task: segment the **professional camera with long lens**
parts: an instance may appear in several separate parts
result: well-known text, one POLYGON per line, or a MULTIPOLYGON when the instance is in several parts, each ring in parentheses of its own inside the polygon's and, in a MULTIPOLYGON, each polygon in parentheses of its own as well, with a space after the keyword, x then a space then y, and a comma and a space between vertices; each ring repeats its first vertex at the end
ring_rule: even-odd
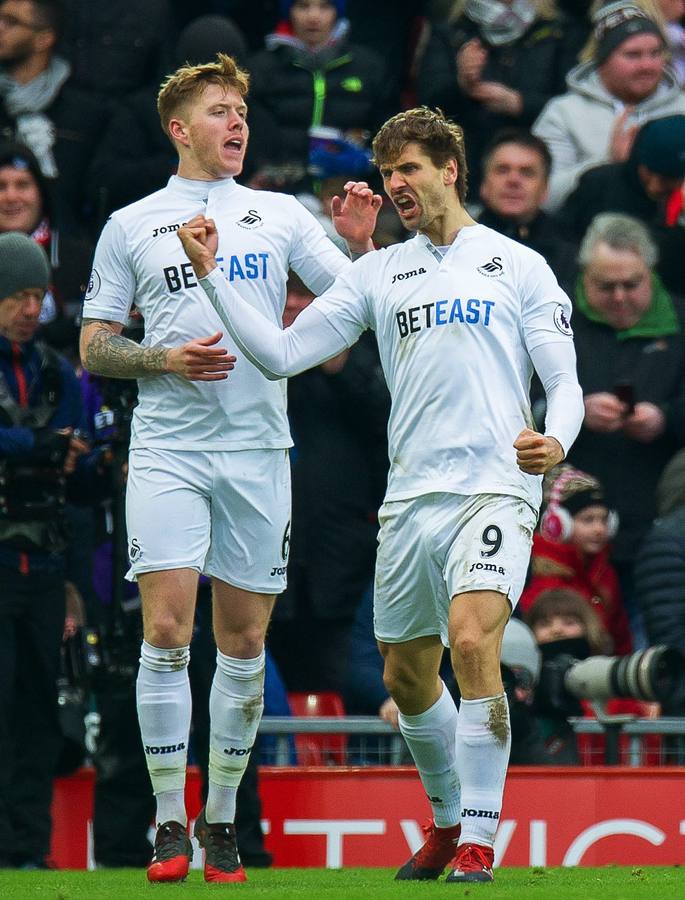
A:
POLYGON ((677 649, 663 645, 654 646, 625 656, 589 656, 580 659, 572 652, 562 652, 562 645, 572 643, 567 641, 555 642, 557 652, 553 654, 551 645, 542 645, 543 663, 535 700, 536 711, 541 714, 571 716, 582 715, 579 700, 604 701, 613 698, 630 698, 638 700, 663 702, 668 700, 685 675, 685 658, 677 649))
POLYGON ((594 656, 574 663, 565 674, 564 681, 566 689, 577 698, 603 701, 615 697, 630 698, 638 700, 663 702, 669 698, 675 685, 685 669, 685 659, 677 649, 661 644, 620 657, 594 656))

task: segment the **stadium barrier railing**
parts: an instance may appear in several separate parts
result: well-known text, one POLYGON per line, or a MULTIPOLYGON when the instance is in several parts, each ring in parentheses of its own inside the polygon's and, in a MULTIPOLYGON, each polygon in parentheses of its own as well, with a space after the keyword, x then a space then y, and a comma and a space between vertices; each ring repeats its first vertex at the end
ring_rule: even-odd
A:
MULTIPOLYGON (((412 761, 402 736, 388 723, 376 717, 336 716, 308 717, 264 716, 260 726, 260 763, 265 766, 312 765, 337 766, 410 765, 412 761)), ((635 767, 677 765, 685 765, 685 718, 668 717, 641 719, 623 715, 605 717, 601 720, 586 718, 569 719, 577 738, 581 765, 619 765, 635 767)))

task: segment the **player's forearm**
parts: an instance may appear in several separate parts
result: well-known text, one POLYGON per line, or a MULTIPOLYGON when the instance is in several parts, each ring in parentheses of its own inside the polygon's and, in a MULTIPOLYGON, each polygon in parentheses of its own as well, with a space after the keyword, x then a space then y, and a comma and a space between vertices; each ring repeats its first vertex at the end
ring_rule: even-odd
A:
POLYGON ((582 391, 577 379, 575 351, 571 342, 563 342, 540 347, 530 353, 536 370, 545 390, 547 405, 545 420, 545 435, 556 438, 567 455, 580 430, 585 412, 582 391))
POLYGON ((112 330, 109 323, 85 319, 82 326, 81 353, 82 364, 91 373, 114 378, 133 379, 149 375, 162 374, 169 372, 167 362, 169 348, 157 346, 144 347, 112 330))
POLYGON ((289 328, 282 330, 243 300, 238 293, 225 279, 219 269, 214 269, 207 277, 201 278, 200 283, 227 330, 243 354, 269 379, 275 379, 292 376, 320 364, 348 347, 344 340, 327 321, 325 317, 311 306, 304 310, 289 328))

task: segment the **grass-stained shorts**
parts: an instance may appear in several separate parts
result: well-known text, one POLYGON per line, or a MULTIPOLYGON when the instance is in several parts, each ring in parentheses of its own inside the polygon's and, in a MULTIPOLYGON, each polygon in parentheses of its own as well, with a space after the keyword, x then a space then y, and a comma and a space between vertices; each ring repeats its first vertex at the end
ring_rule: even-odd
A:
POLYGON ((507 596, 513 609, 518 601, 525 583, 537 513, 526 501, 510 495, 496 494, 460 495, 449 493, 432 493, 409 499, 385 502, 379 513, 380 530, 375 579, 374 612, 374 632, 379 641, 391 643, 401 642, 428 635, 439 635, 444 645, 448 646, 448 615, 451 598, 458 594, 474 590, 494 590, 507 596))

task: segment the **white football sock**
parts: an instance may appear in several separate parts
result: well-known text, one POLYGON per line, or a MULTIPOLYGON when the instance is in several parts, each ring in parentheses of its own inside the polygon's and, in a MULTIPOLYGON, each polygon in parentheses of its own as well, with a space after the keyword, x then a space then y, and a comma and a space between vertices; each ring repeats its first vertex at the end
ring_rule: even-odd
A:
POLYGON ((473 843, 493 847, 501 810, 503 792, 511 744, 511 735, 508 703, 506 694, 474 700, 461 700, 457 731, 457 768, 462 789, 462 807, 460 844, 473 843))
POLYGON ((449 692, 443 684, 441 697, 427 710, 420 714, 411 716, 399 713, 399 727, 411 753, 432 808, 436 827, 449 827, 459 823, 461 809, 460 788, 456 765, 456 736, 458 716, 457 709, 449 692))
POLYGON ((157 803, 157 824, 171 820, 187 824, 184 798, 187 752, 191 718, 191 695, 187 669, 190 656, 189 646, 167 649, 155 647, 143 640, 136 686, 137 709, 141 735, 148 768, 157 803))
POLYGON ((217 650, 217 666, 210 694, 210 735, 208 793, 205 815, 208 822, 234 822, 237 789, 247 765, 250 752, 254 744, 263 709, 263 693, 265 662, 264 650, 258 657, 250 659, 240 659, 227 656, 217 650))

